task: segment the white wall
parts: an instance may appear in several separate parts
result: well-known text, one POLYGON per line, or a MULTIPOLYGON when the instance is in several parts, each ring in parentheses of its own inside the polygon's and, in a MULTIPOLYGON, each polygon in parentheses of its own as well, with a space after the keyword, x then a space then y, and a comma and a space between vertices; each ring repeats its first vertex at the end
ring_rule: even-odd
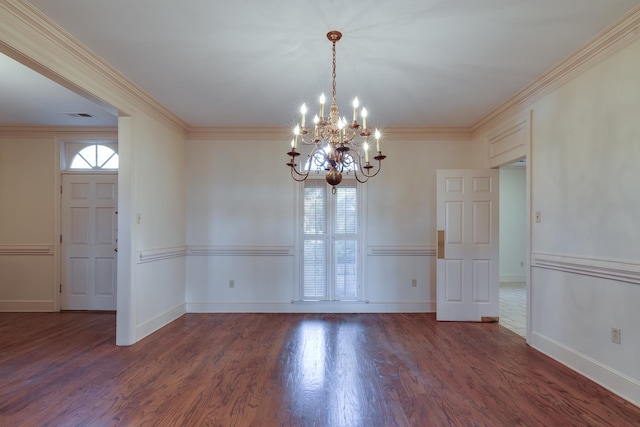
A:
POLYGON ((637 308, 640 301, 640 230, 638 226, 640 169, 637 164, 640 152, 640 42, 636 42, 578 77, 534 105, 532 162, 533 168, 532 211, 541 213, 541 223, 534 226, 532 236, 534 313, 533 320, 534 345, 570 363, 589 375, 596 377, 640 405, 640 329, 640 312, 637 308), (621 328, 623 340, 621 345, 611 343, 611 327, 621 328), (632 284, 617 280, 616 274, 630 274, 632 284), (599 366, 604 366, 609 372, 600 373, 599 366), (546 268, 549 264, 564 272, 546 268), (573 268, 579 270, 578 274, 568 272, 573 268), (594 280, 593 274, 604 276, 594 280))
POLYGON ((526 205, 526 167, 515 166, 517 167, 504 167, 500 169, 500 232, 499 244, 500 248, 499 265, 501 282, 524 282, 526 277, 525 261, 527 256, 526 251, 527 242, 526 205))
POLYGON ((435 242, 435 177, 437 168, 456 168, 479 167, 482 159, 471 141, 424 140, 388 137, 383 150, 388 154, 380 174, 361 187, 366 227, 364 231, 365 246, 364 298, 370 304, 291 304, 296 297, 298 255, 296 237, 296 194, 298 187, 291 178, 286 166, 287 138, 250 139, 240 134, 231 137, 213 135, 188 138, 187 242, 189 250, 187 265, 187 311, 432 311, 435 306, 435 264, 433 247, 435 242), (417 280, 418 287, 410 287, 413 279, 417 280), (234 280, 235 288, 229 288, 229 280, 234 280))
MULTIPOLYGON (((640 169, 637 165, 640 153, 640 42, 636 32, 635 42, 611 55, 534 102, 524 105, 514 114, 527 117, 531 108, 531 141, 529 163, 531 178, 531 219, 540 211, 542 222, 531 224, 530 329, 530 344, 640 406, 640 331, 637 327, 640 322, 640 244, 640 230, 638 226, 640 169), (611 327, 622 329, 622 344, 611 343, 611 327)), ((510 118, 506 118, 495 127, 504 126, 510 118)))
POLYGON ((185 312, 186 240, 186 140, 183 134, 172 127, 147 117, 137 117, 133 138, 135 165, 134 182, 134 198, 135 202, 133 231, 135 242, 134 294, 136 319, 136 340, 140 339, 181 315, 185 312))

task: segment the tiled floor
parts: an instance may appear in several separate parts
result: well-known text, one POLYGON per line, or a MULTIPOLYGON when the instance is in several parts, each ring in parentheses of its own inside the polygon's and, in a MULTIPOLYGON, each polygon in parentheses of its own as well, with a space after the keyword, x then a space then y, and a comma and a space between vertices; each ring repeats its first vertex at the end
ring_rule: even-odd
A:
POLYGON ((503 326, 520 335, 525 337, 526 333, 526 284, 523 282, 500 282, 499 305, 499 323, 503 326))

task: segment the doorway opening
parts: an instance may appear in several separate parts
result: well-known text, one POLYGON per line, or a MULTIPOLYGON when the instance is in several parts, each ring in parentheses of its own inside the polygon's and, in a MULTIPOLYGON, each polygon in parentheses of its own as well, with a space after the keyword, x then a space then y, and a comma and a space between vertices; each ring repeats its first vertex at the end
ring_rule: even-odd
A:
POLYGON ((508 329, 526 338, 526 318, 527 296, 526 288, 527 226, 526 173, 527 163, 525 158, 513 163, 500 167, 500 241, 499 250, 500 278, 499 305, 500 309, 499 323, 508 329))

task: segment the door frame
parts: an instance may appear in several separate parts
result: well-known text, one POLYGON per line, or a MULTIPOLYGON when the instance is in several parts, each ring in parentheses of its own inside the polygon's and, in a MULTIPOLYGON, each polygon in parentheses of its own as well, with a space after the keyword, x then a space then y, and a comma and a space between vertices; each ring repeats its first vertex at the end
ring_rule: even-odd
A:
MULTIPOLYGON (((54 312, 61 312, 61 292, 63 267, 62 244, 60 240, 62 233, 62 175, 73 174, 113 174, 117 176, 118 194, 117 202, 119 211, 121 202, 120 189, 120 170, 76 171, 68 170, 67 166, 64 146, 65 142, 93 144, 117 144, 117 152, 120 159, 120 146, 119 130, 88 130, 77 135, 54 136, 55 154, 55 176, 53 189, 54 193, 54 204, 56 208, 54 214, 54 241, 53 292, 54 312)), ((120 285, 118 275, 120 268, 120 256, 118 256, 116 267, 116 295, 119 294, 120 285)), ((120 228, 118 223, 118 232, 117 241, 120 242, 120 228)), ((116 312, 119 307, 116 300, 116 312)))
POLYGON ((530 345, 532 336, 533 312, 533 306, 531 284, 531 258, 533 229, 532 212, 534 206, 533 199, 533 184, 532 177, 534 164, 532 153, 532 142, 534 114, 533 110, 527 110, 497 126, 484 135, 485 151, 485 167, 498 169, 519 160, 525 160, 526 224, 525 276, 526 296, 526 331, 525 335, 526 343, 530 345))

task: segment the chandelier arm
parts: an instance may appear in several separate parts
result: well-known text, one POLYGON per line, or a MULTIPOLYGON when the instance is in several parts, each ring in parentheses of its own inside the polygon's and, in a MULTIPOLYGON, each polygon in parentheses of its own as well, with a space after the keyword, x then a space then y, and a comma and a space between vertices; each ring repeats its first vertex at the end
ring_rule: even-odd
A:
POLYGON ((367 182, 369 177, 365 175, 363 180, 360 176, 361 175, 356 172, 358 171, 354 171, 354 176, 356 180, 360 183, 365 183, 367 182))
POLYGON ((294 180, 298 182, 301 182, 307 179, 310 171, 305 172, 307 173, 302 173, 295 169, 295 166, 291 166, 291 175, 294 180))
MULTIPOLYGON (((351 147, 348 152, 354 154, 349 156, 353 159, 357 159, 357 161, 352 161, 358 166, 354 168, 354 174, 357 180, 362 183, 366 182, 370 178, 376 176, 380 172, 382 164, 382 159, 377 159, 378 166, 375 169, 375 173, 368 173, 366 172, 368 168, 362 166, 362 159, 358 152, 351 147), (358 180, 358 176, 362 176, 366 178, 363 181, 359 179, 358 180)), ((368 169, 374 169, 373 168, 368 169)))

